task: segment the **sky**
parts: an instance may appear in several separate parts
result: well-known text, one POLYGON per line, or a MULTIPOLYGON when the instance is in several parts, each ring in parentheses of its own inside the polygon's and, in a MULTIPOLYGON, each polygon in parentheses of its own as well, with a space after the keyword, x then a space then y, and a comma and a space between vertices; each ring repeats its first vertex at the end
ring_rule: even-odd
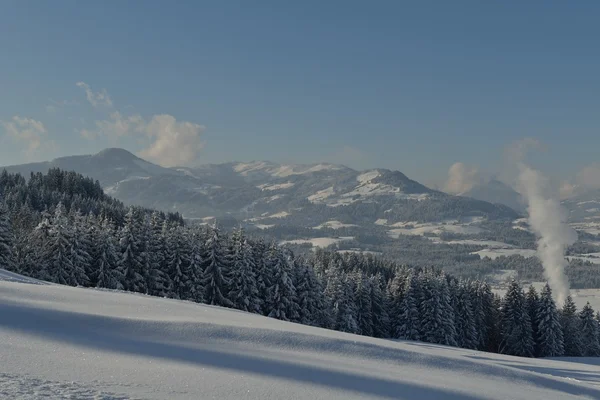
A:
POLYGON ((542 142, 544 150, 536 153, 534 162, 553 177, 574 182, 586 171, 595 179, 600 159, 600 54, 598 50, 600 3, 595 1, 359 1, 150 1, 44 1, 4 0, 0 6, 0 166, 49 159, 59 156, 95 153, 107 147, 123 147, 147 159, 165 166, 256 160, 302 163, 328 161, 362 169, 378 167, 400 170, 412 178, 434 185, 444 182, 452 165, 468 175, 495 174, 502 169, 504 148, 526 136, 542 142))

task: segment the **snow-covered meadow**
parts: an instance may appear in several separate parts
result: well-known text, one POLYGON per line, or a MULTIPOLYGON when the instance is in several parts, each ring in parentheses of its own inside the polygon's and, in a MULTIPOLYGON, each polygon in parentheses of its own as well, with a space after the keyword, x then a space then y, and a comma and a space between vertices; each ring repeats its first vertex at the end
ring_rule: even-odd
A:
POLYGON ((0 270, 0 398, 179 399, 215 398, 220 399, 362 399, 366 398, 413 399, 600 399, 600 359, 526 359, 416 342, 384 340, 348 334, 284 322, 238 311, 187 302, 126 293, 48 285, 0 270))

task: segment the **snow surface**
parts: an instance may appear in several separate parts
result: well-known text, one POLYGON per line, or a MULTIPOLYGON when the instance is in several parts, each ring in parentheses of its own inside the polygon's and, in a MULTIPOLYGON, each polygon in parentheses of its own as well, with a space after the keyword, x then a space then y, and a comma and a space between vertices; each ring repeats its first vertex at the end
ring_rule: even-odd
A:
POLYGON ((454 224, 440 223, 433 223, 425 224, 400 222, 391 226, 394 227, 399 227, 388 231, 388 235, 393 238, 397 238, 401 235, 412 235, 419 236, 428 233, 438 235, 442 234, 444 232, 450 232, 460 234, 476 234, 484 231, 480 227, 469 225, 454 224))
POLYGON ((379 171, 377 170, 371 170, 373 171, 368 171, 357 176, 357 181, 363 184, 369 183, 372 179, 374 179, 380 176, 381 175, 379 171))
POLYGON ((355 237, 339 237, 335 238, 325 237, 320 238, 302 239, 296 239, 284 241, 280 242, 281 245, 290 244, 298 244, 296 245, 306 244, 310 243, 313 247, 325 248, 340 242, 345 241, 353 240, 355 237))
POLYGON ((267 217, 265 218, 284 218, 290 215, 288 212, 284 211, 283 211, 281 212, 280 212, 270 215, 267 217))
POLYGON ((346 224, 336 220, 331 220, 315 227, 312 229, 320 229, 324 228, 339 229, 349 227, 355 227, 359 225, 353 224, 346 224))
POLYGON ((287 183, 275 184, 265 184, 257 186, 262 190, 272 191, 286 189, 293 187, 296 184, 292 182, 285 182, 287 183))
POLYGON ((487 399, 543 400, 552 399, 600 399, 600 359, 525 359, 416 342, 376 339, 289 323, 237 311, 180 301, 132 294, 50 285, 35 285, 3 281, 0 286, 0 397, 12 399, 66 398, 109 399, 387 399, 423 400, 428 399, 466 400, 487 399))

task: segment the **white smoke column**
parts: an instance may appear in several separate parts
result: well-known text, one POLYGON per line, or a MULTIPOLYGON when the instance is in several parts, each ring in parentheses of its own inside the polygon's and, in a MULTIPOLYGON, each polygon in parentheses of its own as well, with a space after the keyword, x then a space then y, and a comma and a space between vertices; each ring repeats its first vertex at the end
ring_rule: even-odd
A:
POLYGON ((565 257, 565 252, 568 246, 576 242, 578 234, 566 223, 567 213, 562 207, 558 198, 552 196, 547 179, 538 171, 533 169, 522 162, 518 162, 519 171, 518 184, 518 190, 526 199, 528 204, 529 224, 539 238, 537 251, 544 268, 546 276, 559 304, 563 303, 569 293, 569 283, 565 273, 566 262, 565 257))

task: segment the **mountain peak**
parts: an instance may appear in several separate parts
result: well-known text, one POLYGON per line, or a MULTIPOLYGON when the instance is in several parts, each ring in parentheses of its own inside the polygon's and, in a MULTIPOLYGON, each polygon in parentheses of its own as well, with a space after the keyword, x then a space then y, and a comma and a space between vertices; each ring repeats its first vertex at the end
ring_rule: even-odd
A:
POLYGON ((127 150, 122 148, 107 148, 92 156, 95 158, 101 159, 120 160, 128 160, 139 159, 134 154, 127 150))

